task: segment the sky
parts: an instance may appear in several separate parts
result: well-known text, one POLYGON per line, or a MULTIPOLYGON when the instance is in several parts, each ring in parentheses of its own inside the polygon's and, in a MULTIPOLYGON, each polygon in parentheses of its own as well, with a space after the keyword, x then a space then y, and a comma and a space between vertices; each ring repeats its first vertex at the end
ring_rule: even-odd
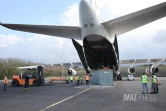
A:
MULTIPOLYGON (((43 35, 23 32, 11 30, 0 26, 0 58, 18 58, 28 60, 39 63, 52 64, 71 62, 79 62, 80 60, 76 51, 72 43, 72 40, 63 38, 43 35)), ((49 25, 70 26, 79 26, 79 14, 78 9, 80 0, 33 0, 0 0, 0 22, 4 23, 27 24, 49 25)), ((126 33, 122 35, 118 36, 119 51, 120 55, 120 59, 139 59, 162 58, 166 58, 166 17, 126 33)), ((96 0, 101 18, 105 21, 111 20, 136 11, 155 5, 166 1, 164 0, 96 0)), ((81 43, 81 41, 78 42, 81 43)))

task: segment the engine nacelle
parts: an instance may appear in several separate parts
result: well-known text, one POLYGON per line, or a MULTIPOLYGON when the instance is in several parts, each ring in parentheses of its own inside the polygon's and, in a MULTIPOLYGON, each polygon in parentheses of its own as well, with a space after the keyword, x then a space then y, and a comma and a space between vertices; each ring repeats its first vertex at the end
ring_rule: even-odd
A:
POLYGON ((131 74, 135 73, 135 68, 128 68, 128 73, 131 74))
POLYGON ((150 70, 151 73, 158 73, 159 71, 158 67, 151 67, 150 70))
POLYGON ((68 70, 68 74, 74 76, 76 75, 76 70, 75 70, 71 68, 68 70))
POLYGON ((146 74, 149 74, 150 72, 149 68, 146 68, 145 70, 146 74))
POLYGON ((159 68, 157 67, 149 67, 151 68, 146 68, 145 72, 148 74, 149 73, 158 73, 159 72, 159 68))

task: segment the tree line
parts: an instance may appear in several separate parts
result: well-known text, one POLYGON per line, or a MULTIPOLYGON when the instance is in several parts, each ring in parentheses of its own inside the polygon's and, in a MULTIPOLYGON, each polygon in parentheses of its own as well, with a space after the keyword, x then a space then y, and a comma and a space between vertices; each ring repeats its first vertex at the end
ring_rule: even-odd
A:
MULTIPOLYGON (((31 61, 19 59, 17 58, 0 58, 0 79, 3 79, 5 76, 6 75, 10 78, 15 74, 21 74, 22 72, 22 70, 20 70, 16 67, 32 66, 36 65, 40 65, 41 63, 35 63, 31 61)), ((62 76, 63 73, 63 76, 67 76, 68 75, 68 71, 62 67, 56 67, 46 65, 46 64, 42 64, 42 65, 46 66, 45 65, 47 66, 45 67, 44 68, 44 72, 43 70, 44 77, 49 77, 62 76)), ((76 67, 75 70, 76 70, 78 75, 82 75, 86 74, 85 70, 82 68, 80 68, 76 67)))

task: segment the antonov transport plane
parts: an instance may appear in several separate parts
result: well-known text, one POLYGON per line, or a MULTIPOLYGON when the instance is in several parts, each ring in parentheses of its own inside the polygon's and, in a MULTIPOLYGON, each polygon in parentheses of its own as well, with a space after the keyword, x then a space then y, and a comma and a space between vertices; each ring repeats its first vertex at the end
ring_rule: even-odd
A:
POLYGON ((149 59, 133 60, 119 60, 119 56, 117 36, 118 36, 127 32, 154 21, 166 16, 166 2, 147 8, 127 15, 118 18, 105 22, 103 22, 97 12, 97 7, 95 1, 95 0, 91 1, 91 3, 86 0, 81 0, 79 6, 79 15, 80 27, 66 26, 41 25, 14 24, 0 23, 0 25, 10 29, 22 31, 35 33, 48 35, 61 37, 66 38, 71 38, 80 58, 81 62, 85 69, 88 74, 92 70, 101 69, 105 67, 112 69, 116 72, 118 71, 120 63, 121 64, 125 63, 129 63, 132 65, 131 66, 128 70, 129 73, 133 73, 135 70, 133 67, 135 63, 140 63, 151 62, 155 63, 150 67, 152 68, 147 68, 147 73, 148 71, 153 72, 157 72, 159 68, 157 68, 162 61, 166 61, 163 59, 153 59, 147 60, 149 59), (83 42, 83 46, 82 46, 76 41, 74 40, 82 40, 83 42))

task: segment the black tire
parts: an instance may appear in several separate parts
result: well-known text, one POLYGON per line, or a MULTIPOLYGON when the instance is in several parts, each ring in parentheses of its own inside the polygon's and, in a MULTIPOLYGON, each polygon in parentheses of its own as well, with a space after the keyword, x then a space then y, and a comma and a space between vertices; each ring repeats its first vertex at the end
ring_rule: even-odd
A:
POLYGON ((34 80, 33 83, 34 86, 39 86, 40 85, 40 81, 38 80, 34 80))
POLYGON ((18 80, 14 80, 16 79, 12 80, 11 84, 13 88, 14 87, 17 87, 19 84, 18 80))

